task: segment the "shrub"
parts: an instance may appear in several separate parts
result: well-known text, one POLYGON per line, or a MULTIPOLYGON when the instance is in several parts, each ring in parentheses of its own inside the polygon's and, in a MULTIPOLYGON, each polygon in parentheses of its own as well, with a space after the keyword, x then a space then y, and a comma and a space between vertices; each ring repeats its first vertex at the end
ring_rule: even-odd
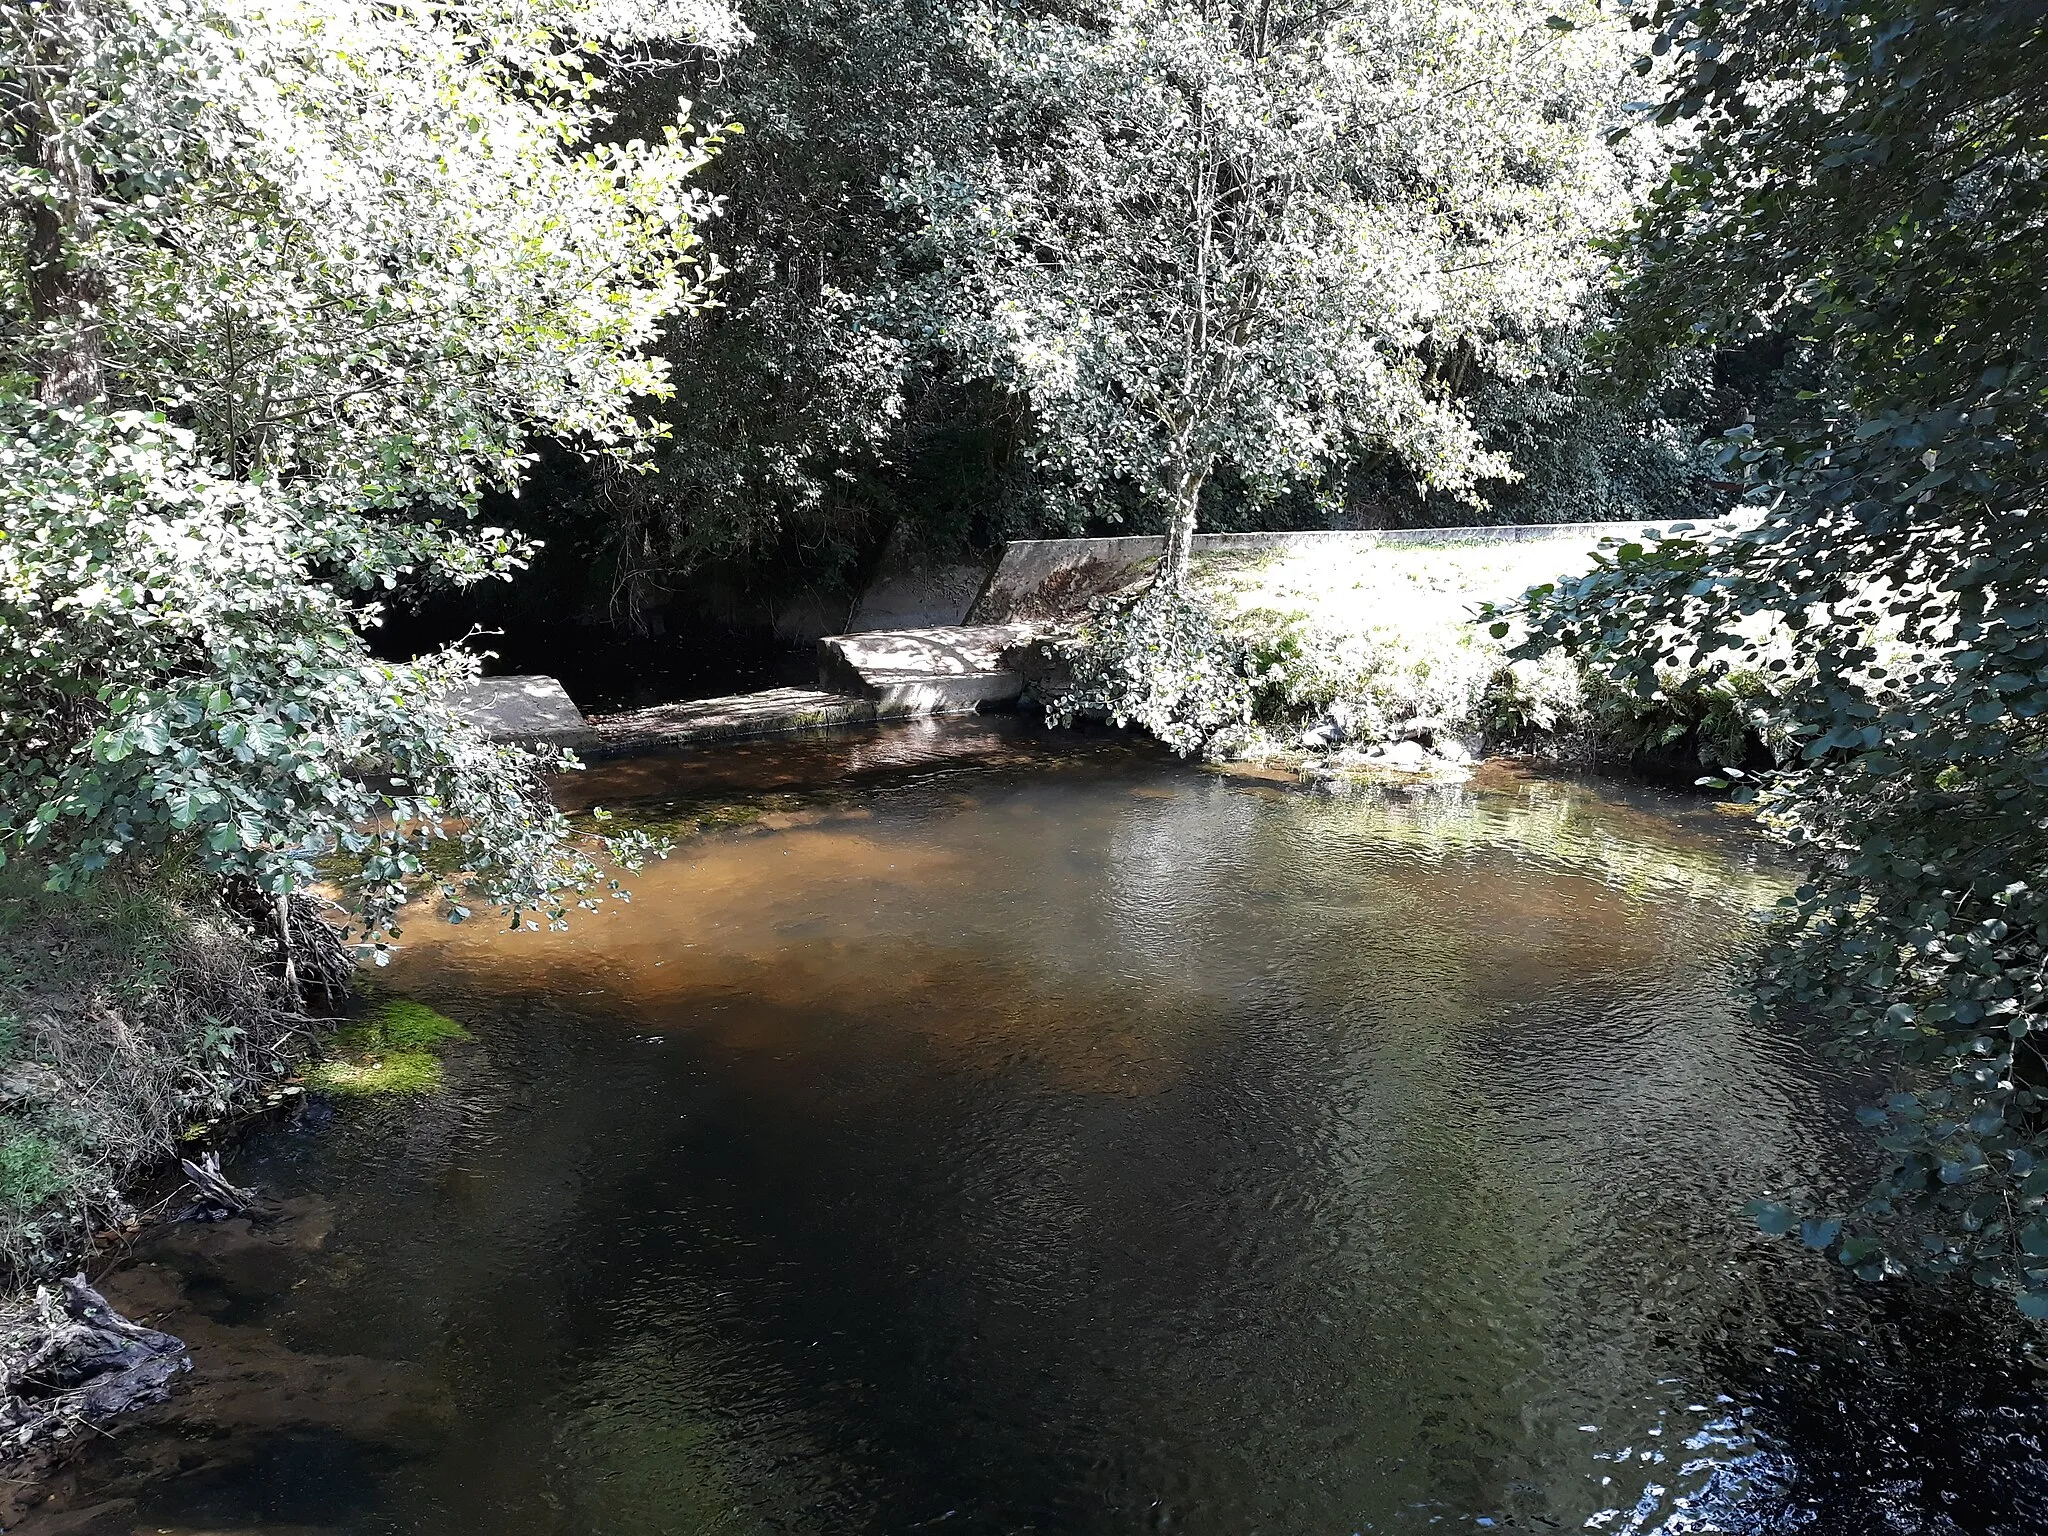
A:
POLYGON ((1767 725, 1775 695, 1762 673, 1749 669, 1659 673, 1657 690, 1648 698, 1594 668, 1586 673, 1584 697, 1597 754, 1626 759, 1645 769, 1662 763, 1673 771, 1737 769, 1768 763, 1767 725))
POLYGON ((1083 716, 1105 718, 1120 726, 1139 726, 1183 756, 1206 752, 1222 733, 1240 731, 1252 724, 1254 701, 1245 647, 1223 632, 1212 609, 1173 583, 1153 582, 1134 601, 1115 597, 1096 600, 1078 637, 1062 649, 1072 669, 1073 685, 1047 705, 1048 723, 1065 727, 1083 716))
POLYGON ((258 1106, 260 1090, 286 1072, 305 1039, 306 1021, 277 972, 276 959, 197 881, 163 871, 148 885, 114 874, 70 894, 39 889, 23 869, 0 873, 0 1128, 0 1280, 19 1284, 75 1258, 96 1229, 124 1224, 134 1215, 121 1190, 134 1173, 171 1155, 184 1128, 258 1106))
POLYGON ((1547 752, 1562 756, 1578 755, 1573 749, 1581 745, 1586 721, 1584 679, 1579 669, 1561 658, 1537 662, 1518 661, 1501 664, 1488 678, 1475 705, 1474 722, 1487 745, 1510 750, 1547 752))

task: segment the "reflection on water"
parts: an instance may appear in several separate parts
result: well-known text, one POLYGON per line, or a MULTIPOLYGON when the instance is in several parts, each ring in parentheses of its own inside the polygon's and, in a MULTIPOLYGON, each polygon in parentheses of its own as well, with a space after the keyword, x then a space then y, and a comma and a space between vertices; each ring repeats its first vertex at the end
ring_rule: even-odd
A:
POLYGON ((1329 796, 1200 772, 1116 742, 1054 745, 982 722, 614 766, 577 791, 647 818, 685 820, 742 791, 781 795, 764 821, 693 838, 638 882, 636 899, 559 936, 420 931, 395 980, 474 1028, 438 1101, 309 1115, 246 1148, 238 1173, 296 1202, 271 1231, 181 1232, 111 1282, 201 1346, 198 1378, 162 1416, 95 1450, 20 1530, 313 1533, 1386 1532, 1465 1530, 2031 1532, 2048 1527, 2039 1438, 2048 1414, 1997 1313, 1912 1290, 1874 1292, 1748 1232, 1738 1209, 1754 1193, 1822 1194, 1851 1174, 1846 1092, 1796 1039, 1747 1020, 1728 970, 1748 912, 1782 888, 1755 848, 1698 807, 1504 775, 1466 787, 1329 796))

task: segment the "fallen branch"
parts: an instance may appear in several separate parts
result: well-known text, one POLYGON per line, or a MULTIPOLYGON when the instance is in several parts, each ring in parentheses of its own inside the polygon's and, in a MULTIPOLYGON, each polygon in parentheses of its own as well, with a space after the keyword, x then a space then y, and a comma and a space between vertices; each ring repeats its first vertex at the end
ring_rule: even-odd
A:
POLYGON ((187 1220, 214 1221, 251 1214, 257 1191, 230 1184, 221 1172, 218 1153, 207 1151, 197 1163, 181 1156, 179 1164, 199 1196, 180 1216, 187 1220))

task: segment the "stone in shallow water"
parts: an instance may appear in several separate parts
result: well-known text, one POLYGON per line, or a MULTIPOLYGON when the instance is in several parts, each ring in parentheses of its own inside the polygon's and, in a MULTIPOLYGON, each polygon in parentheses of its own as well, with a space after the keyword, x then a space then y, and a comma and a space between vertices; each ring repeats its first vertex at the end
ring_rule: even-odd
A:
POLYGON ((1432 755, 1420 743, 1410 740, 1403 740, 1391 744, 1370 754, 1368 760, 1376 764, 1406 771, 1421 771, 1430 765, 1432 755))
POLYGON ((557 679, 539 674, 481 679, 450 691, 449 705, 460 715, 481 727, 492 740, 569 747, 588 745, 595 737, 588 723, 557 679))

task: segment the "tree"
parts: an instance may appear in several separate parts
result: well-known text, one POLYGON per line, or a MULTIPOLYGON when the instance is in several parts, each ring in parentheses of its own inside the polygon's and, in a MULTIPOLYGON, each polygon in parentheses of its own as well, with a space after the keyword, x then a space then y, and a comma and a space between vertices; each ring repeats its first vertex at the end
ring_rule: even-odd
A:
MULTIPOLYGON (((1888 1160, 1877 1186, 1846 1218, 1811 1216, 1801 1234, 1870 1279, 1918 1268, 2012 1289, 2027 1315, 2048 1319, 2048 845, 2042 809, 2048 774, 2048 545, 2041 487, 2048 478, 2048 341, 2039 277, 2048 267, 2048 8, 2034 0, 1977 7, 1885 0, 1849 5, 1747 0, 1700 7, 1660 0, 1645 19, 1677 74, 1651 120, 1691 125, 1692 141, 1634 231, 1627 303, 1638 348, 1651 367, 1675 351, 1782 339, 1782 386, 1724 449, 1767 510, 1757 526, 1625 545, 1584 579, 1534 591, 1524 607, 1533 650, 1562 645, 1652 694, 1671 667, 1763 668, 1774 678, 1774 722, 1800 743, 1796 760, 1761 787, 1765 814, 1812 857, 1810 878, 1781 911, 1761 971, 1761 1004, 1816 1019, 1851 1057, 1890 1068, 1896 1088, 1863 1112, 1888 1160)), ((1782 1232, 1796 1219, 1774 1204, 1759 1219, 1782 1232)))
POLYGON ((1203 490, 1221 464, 1261 495, 1310 481, 1358 453, 1393 453, 1429 488, 1469 498, 1479 480, 1513 473, 1452 403, 1445 373, 1475 360, 1512 373, 1547 328, 1574 318, 1596 273, 1589 237, 1621 219, 1632 175, 1651 155, 1639 144, 1617 153, 1604 142, 1623 74, 1622 32, 1589 4, 1566 8, 1440 0, 1349 0, 1333 7, 1280 0, 1087 0, 1078 4, 968 12, 961 42, 981 64, 985 128, 975 153, 949 160, 929 153, 904 168, 893 194, 925 219, 934 278, 923 294, 955 354, 1029 397, 1043 462, 1084 499, 1120 485, 1139 485, 1169 516, 1168 578, 1184 571, 1203 490))
MULTIPOLYGON (((614 584, 614 609, 630 616, 678 576, 711 565, 747 580, 765 574, 834 580, 874 553, 893 527, 928 549, 987 535, 1011 489, 1012 401, 958 377, 929 332, 896 303, 896 291, 917 273, 915 213, 894 205, 884 191, 901 166, 920 154, 954 158, 985 108, 971 64, 954 44, 955 0, 767 0, 747 8, 750 37, 710 69, 687 61, 678 70, 711 119, 742 127, 701 181, 720 209, 708 236, 722 266, 715 303, 684 316, 665 345, 677 391, 659 410, 667 431, 650 474, 608 475, 565 509, 602 550, 614 584)), ((660 111, 660 75, 645 81, 660 111)))
POLYGON ((281 898, 314 882, 320 860, 346 884, 372 935, 388 931, 427 855, 465 872, 441 883, 457 916, 474 900, 559 920, 565 897, 603 879, 535 780, 552 759, 488 743, 443 703, 475 659, 453 652, 404 666, 374 662, 364 644, 378 591, 417 571, 464 583, 513 570, 525 554, 518 540, 470 521, 485 489, 515 487, 538 432, 628 457, 650 436, 635 402, 667 388, 655 345, 667 317, 700 301, 704 277, 691 233, 705 206, 688 184, 712 146, 673 123, 654 143, 611 141, 604 82, 663 52, 730 42, 737 24, 710 4, 627 5, 617 0, 487 0, 482 6, 306 0, 60 0, 0 15, 0 460, 0 857, 27 856, 60 888, 116 865, 181 859, 281 898))

